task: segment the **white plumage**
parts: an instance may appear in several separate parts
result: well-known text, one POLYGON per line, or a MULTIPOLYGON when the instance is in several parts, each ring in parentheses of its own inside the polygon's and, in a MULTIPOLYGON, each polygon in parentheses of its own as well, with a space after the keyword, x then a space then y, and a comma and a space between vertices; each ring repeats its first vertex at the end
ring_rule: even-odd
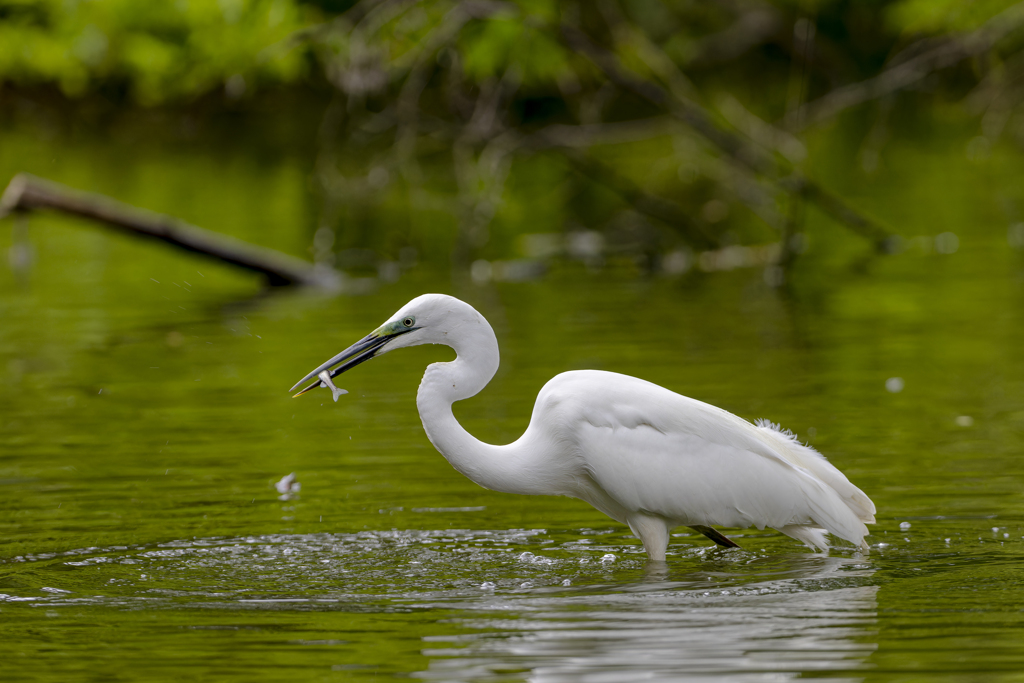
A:
MULTIPOLYGON (((593 370, 566 372, 551 379, 539 393, 527 431, 516 442, 503 446, 484 444, 465 431, 453 416, 452 403, 475 395, 490 381, 498 367, 498 345, 489 323, 470 305, 447 295, 427 294, 412 300, 376 331, 313 371, 297 385, 337 365, 332 377, 368 359, 397 348, 422 344, 447 344, 458 353, 454 362, 429 364, 417 393, 417 405, 429 440, 458 471, 485 488, 512 493, 562 495, 581 499, 627 526, 640 538, 651 560, 664 560, 671 529, 689 525, 722 545, 736 545, 710 526, 773 528, 812 547, 827 550, 826 531, 866 550, 867 523, 873 523, 875 508, 870 499, 817 452, 765 420, 754 425, 730 413, 632 376, 593 370)), ((299 394, 323 384, 318 380, 299 394)))

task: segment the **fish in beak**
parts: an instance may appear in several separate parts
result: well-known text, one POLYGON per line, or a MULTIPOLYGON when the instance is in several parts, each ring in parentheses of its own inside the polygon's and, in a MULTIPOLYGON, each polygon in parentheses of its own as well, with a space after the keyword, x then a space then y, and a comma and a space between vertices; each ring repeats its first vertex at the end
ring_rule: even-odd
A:
POLYGON ((296 393, 292 397, 298 397, 320 386, 331 388, 335 401, 340 393, 348 393, 332 385, 332 378, 374 357, 390 341, 396 337, 417 328, 408 325, 406 321, 398 321, 384 325, 310 372, 292 387, 292 391, 315 376, 317 380, 296 393))
POLYGON ((347 394, 348 391, 337 387, 333 382, 329 370, 325 370, 318 374, 318 376, 321 380, 320 385, 330 389, 332 393, 333 401, 337 402, 340 395, 347 394))

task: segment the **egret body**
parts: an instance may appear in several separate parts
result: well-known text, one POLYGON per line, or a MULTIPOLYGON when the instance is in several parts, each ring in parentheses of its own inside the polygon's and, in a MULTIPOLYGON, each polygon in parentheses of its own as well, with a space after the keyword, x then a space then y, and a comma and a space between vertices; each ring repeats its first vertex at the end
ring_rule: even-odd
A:
MULTIPOLYGON (((456 470, 483 487, 500 492, 570 496, 583 500, 628 527, 640 538, 651 560, 664 560, 671 529, 688 525, 721 545, 737 545, 711 526, 772 528, 817 549, 827 550, 826 531, 867 551, 865 524, 875 522, 873 502, 820 454, 765 421, 755 425, 731 413, 631 376, 592 370, 565 372, 551 379, 539 392, 527 431, 513 443, 500 446, 483 443, 467 432, 453 416, 452 403, 477 395, 493 377, 499 365, 498 343, 490 324, 473 307, 448 295, 428 294, 413 299, 374 332, 309 373, 295 387, 327 370, 331 378, 369 359, 395 349, 423 344, 444 344, 456 350, 456 360, 428 365, 417 393, 417 407, 429 440, 456 470)), ((319 379, 295 396, 324 385, 319 379)))

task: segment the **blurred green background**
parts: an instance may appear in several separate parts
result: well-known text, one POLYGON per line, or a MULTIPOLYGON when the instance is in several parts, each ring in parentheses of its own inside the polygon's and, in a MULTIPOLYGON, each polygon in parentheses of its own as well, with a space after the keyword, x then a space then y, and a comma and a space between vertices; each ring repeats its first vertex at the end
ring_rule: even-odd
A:
POLYGON ((0 0, 0 185, 23 171, 285 253, 339 274, 340 291, 265 287, 258 276, 51 210, 0 219, 0 646, 4 680, 333 680, 409 676, 438 680, 721 680, 1020 681, 1024 663, 1024 477, 1019 461, 1024 442, 1024 6, 1010 2, 671 0, 546 2, 0 0), (732 530, 743 551, 713 551, 703 539, 676 534, 665 571, 652 573, 629 531, 576 500, 494 494, 456 474, 429 445, 415 412, 414 391, 425 364, 451 355, 433 347, 394 353, 345 375, 338 404, 317 392, 294 402, 285 390, 308 370, 367 333, 414 295, 443 291, 472 302, 496 327, 503 365, 488 389, 455 409, 472 434, 503 444, 523 433, 536 392, 556 372, 591 367, 636 375, 749 418, 769 417, 818 448, 873 498, 879 510, 866 557, 842 548, 817 556, 769 530, 732 530), (302 491, 282 494, 273 485, 294 471, 302 491))
POLYGON ((418 263, 487 279, 531 279, 564 261, 632 266, 640 274, 683 275, 744 267, 762 269, 769 285, 780 286, 790 275, 914 248, 943 252, 980 238, 1022 243, 1015 161, 1024 130, 1020 109, 1021 9, 1011 2, 614 2, 320 2, 224 0, 159 3, 4 0, 0 5, 0 161, 5 178, 21 169, 243 237, 364 278, 389 281, 418 263), (247 203, 255 183, 265 225, 252 225, 231 202, 247 203), (209 191, 202 215, 191 214, 179 196, 209 191), (970 178, 978 178, 990 191, 965 197, 970 178))

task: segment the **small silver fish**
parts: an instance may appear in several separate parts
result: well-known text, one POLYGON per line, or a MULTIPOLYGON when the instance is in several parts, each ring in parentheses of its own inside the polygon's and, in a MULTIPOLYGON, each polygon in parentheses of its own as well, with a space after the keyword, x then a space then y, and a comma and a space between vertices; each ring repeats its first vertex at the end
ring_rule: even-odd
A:
POLYGON ((335 386, 332 380, 329 370, 323 370, 318 376, 322 382, 319 385, 330 389, 332 393, 334 402, 337 402, 339 396, 348 393, 347 390, 341 389, 335 386))
POLYGON ((297 493, 301 488, 301 484, 296 479, 295 473, 290 473, 274 484, 277 491, 282 494, 297 493))

